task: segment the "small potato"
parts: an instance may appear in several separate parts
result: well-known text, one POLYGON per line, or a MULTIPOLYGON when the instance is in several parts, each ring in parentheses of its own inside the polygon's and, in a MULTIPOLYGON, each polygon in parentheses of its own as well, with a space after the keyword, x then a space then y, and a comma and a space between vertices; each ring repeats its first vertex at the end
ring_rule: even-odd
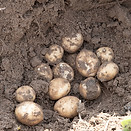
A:
POLYGON ((79 90, 82 97, 88 100, 92 100, 95 99, 100 96, 101 92, 101 90, 100 86, 98 82, 95 78, 91 77, 90 77, 86 79, 80 83, 79 90))
POLYGON ((61 46, 54 44, 55 45, 51 45, 49 48, 49 49, 45 55, 45 59, 51 64, 56 64, 60 62, 63 56, 64 52, 63 48, 61 46))
POLYGON ((50 81, 52 79, 53 75, 52 71, 49 65, 45 64, 46 63, 41 63, 43 64, 38 65, 35 69, 36 74, 41 77, 47 80, 48 81, 50 81))
POLYGON ((53 71, 54 75, 54 77, 58 77, 68 79, 66 80, 72 81, 74 78, 74 72, 71 66, 67 65, 69 64, 62 62, 60 63, 54 67, 53 71))
POLYGON ((67 96, 65 97, 64 97, 60 99, 56 102, 54 106, 54 110, 58 112, 59 114, 60 115, 67 118, 72 118, 76 116, 78 114, 77 111, 79 100, 77 97, 73 96, 67 96))
POLYGON ((35 100, 36 94, 32 87, 28 86, 23 86, 19 87, 16 91, 15 96, 16 96, 16 100, 19 102, 28 101, 34 101, 35 100))
POLYGON ((119 67, 113 62, 106 62, 102 64, 98 70, 97 74, 97 78, 102 82, 111 80, 112 79, 117 75, 119 71, 119 67))
POLYGON ((15 110, 15 115, 18 121, 24 124, 29 126, 31 125, 35 125, 39 123, 43 120, 43 112, 41 107, 39 107, 41 106, 33 102, 27 101, 25 102, 23 102, 18 105, 17 106, 15 110))
POLYGON ((62 46, 64 49, 66 51, 70 53, 73 53, 77 51, 82 45, 83 41, 83 37, 81 33, 75 33, 77 34, 73 34, 70 36, 64 37, 62 40, 62 46))
POLYGON ((70 92, 71 86, 67 79, 61 78, 57 78, 53 79, 50 83, 49 88, 49 93, 50 99, 55 100, 57 100, 62 97, 65 96, 70 92))
POLYGON ((112 49, 108 47, 103 47, 99 48, 96 52, 98 59, 99 57, 102 63, 105 62, 112 61, 114 58, 114 54, 112 49))
POLYGON ((77 69, 81 75, 87 77, 91 76, 95 76, 95 73, 96 75, 98 69, 100 65, 100 62, 96 55, 91 51, 84 49, 83 50, 82 49, 78 55, 77 54, 76 61, 76 65, 77 69))

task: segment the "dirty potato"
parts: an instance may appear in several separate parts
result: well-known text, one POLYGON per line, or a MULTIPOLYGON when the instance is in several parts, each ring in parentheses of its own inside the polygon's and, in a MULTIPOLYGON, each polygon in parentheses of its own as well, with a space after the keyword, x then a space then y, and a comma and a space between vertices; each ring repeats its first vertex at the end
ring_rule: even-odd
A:
POLYGON ((55 100, 57 100, 62 97, 65 96, 70 92, 71 86, 68 80, 63 78, 57 78, 53 79, 50 83, 49 88, 49 93, 50 99, 55 100))
POLYGON ((96 53, 94 53, 91 51, 84 49, 83 50, 82 49, 78 55, 77 54, 76 61, 76 65, 77 69, 82 76, 86 77, 95 76, 100 65, 100 61, 99 60, 95 54, 96 53))
POLYGON ((47 61, 51 64, 56 64, 60 62, 63 56, 64 52, 63 48, 60 46, 56 44, 52 45, 51 45, 45 55, 45 57, 46 61, 47 61))
POLYGON ((97 74, 97 78, 102 82, 111 80, 112 79, 117 75, 119 71, 119 67, 113 62, 106 62, 102 64, 98 70, 97 74))
POLYGON ((95 99, 100 96, 101 92, 101 90, 100 86, 98 82, 95 78, 91 77, 88 78, 81 82, 79 87, 79 91, 82 97, 88 100, 92 100, 95 99))
POLYGON ((30 126, 31 125, 35 125, 39 123, 43 120, 43 112, 41 107, 39 107, 41 106, 33 102, 27 101, 25 102, 23 102, 18 105, 17 106, 15 110, 15 115, 18 121, 22 123, 23 124, 30 126))
POLYGON ((66 63, 62 62, 58 64, 54 67, 53 71, 54 75, 54 77, 58 77, 68 79, 66 80, 72 81, 74 78, 74 72, 71 66, 70 66, 66 63))
POLYGON ((44 63, 43 63, 39 65, 35 68, 35 70, 36 74, 41 77, 47 80, 48 81, 50 81, 52 79, 53 75, 52 71, 49 65, 44 63))
POLYGON ((102 63, 105 62, 112 61, 114 58, 114 54, 112 49, 108 47, 103 47, 99 48, 96 52, 97 56, 101 61, 102 63))
POLYGON ((62 40, 62 46, 64 49, 66 51, 70 53, 73 53, 77 51, 82 45, 83 41, 83 37, 81 33, 75 33, 77 34, 72 34, 69 36, 64 37, 62 40))
POLYGON ((54 110, 58 112, 59 114, 60 115, 67 118, 71 118, 75 117, 78 113, 77 112, 79 100, 77 97, 73 96, 67 96, 65 97, 64 97, 60 99, 56 102, 54 106, 54 110))
POLYGON ((32 87, 28 86, 22 86, 18 88, 15 93, 16 99, 18 102, 29 101, 34 101, 35 100, 36 94, 32 87))

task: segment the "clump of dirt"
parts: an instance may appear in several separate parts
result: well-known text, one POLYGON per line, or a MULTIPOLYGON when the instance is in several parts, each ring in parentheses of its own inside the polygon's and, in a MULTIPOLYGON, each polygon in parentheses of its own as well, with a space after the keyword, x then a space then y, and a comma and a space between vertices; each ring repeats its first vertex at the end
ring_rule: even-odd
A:
MULTIPOLYGON (((30 131, 41 131, 48 129, 55 131, 64 131, 70 130, 73 125, 73 122, 79 120, 78 116, 73 119, 67 119, 60 116, 55 112, 53 110, 54 101, 50 100, 48 94, 48 82, 43 79, 37 78, 34 72, 34 67, 45 61, 44 55, 49 46, 53 44, 61 45, 61 40, 63 36, 72 32, 81 32, 84 38, 84 42, 80 50, 73 54, 65 52, 63 60, 73 67, 75 74, 74 81, 71 81, 72 89, 69 95, 74 95, 81 99, 83 105, 80 107, 80 112, 82 119, 88 122, 88 129, 89 131, 93 129, 98 130, 101 128, 97 125, 106 124, 102 122, 106 120, 114 119, 113 113, 114 115, 119 117, 126 116, 126 111, 130 111, 131 93, 131 5, 130 0, 92 0, 88 1, 82 0, 19 0, 12 0, 8 1, 2 0, 0 2, 0 106, 0 131, 15 131, 19 130, 30 131), (115 56, 114 62, 119 66, 120 70, 116 78, 108 82, 102 83, 102 95, 97 100, 89 101, 84 100, 79 94, 78 89, 80 81, 86 79, 80 75, 76 69, 75 62, 76 54, 83 48, 90 50, 95 52, 98 48, 103 46, 107 46, 113 49, 115 56), (43 121, 38 125, 30 127, 23 125, 17 121, 14 115, 14 111, 17 104, 18 104, 15 99, 15 90, 22 85, 31 85, 37 93, 37 99, 34 101, 42 106, 45 116, 43 121), (102 112, 107 114, 102 114, 102 121, 98 124, 96 120, 101 117, 98 114, 102 112), (95 121, 92 122, 92 116, 95 121)), ((120 130, 119 121, 116 116, 116 123, 112 129, 112 125, 108 124, 108 130, 120 130)))

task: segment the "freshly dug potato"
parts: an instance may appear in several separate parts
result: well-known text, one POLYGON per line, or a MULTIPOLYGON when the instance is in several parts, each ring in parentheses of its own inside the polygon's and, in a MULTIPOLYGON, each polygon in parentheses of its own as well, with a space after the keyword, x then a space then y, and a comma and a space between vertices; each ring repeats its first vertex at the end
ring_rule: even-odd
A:
POLYGON ((95 76, 95 73, 96 75, 98 69, 100 65, 100 62, 96 55, 91 51, 84 49, 83 50, 82 49, 78 55, 77 54, 76 61, 76 65, 77 69, 81 75, 87 77, 91 76, 95 76))
POLYGON ((92 100, 95 99, 100 96, 101 92, 101 90, 100 86, 98 82, 95 78, 91 77, 90 77, 86 79, 80 83, 79 90, 82 97, 88 100, 92 100))
POLYGON ((36 74, 41 77, 42 77, 48 81, 50 81, 52 79, 53 75, 52 71, 49 65, 44 63, 43 63, 39 65, 35 68, 35 70, 36 74))
POLYGON ((63 56, 64 52, 63 48, 60 46, 56 44, 52 45, 49 47, 49 49, 45 55, 45 59, 51 64, 56 64, 60 62, 63 56))
POLYGON ((50 99, 55 100, 57 100, 62 97, 65 96, 70 92, 71 86, 68 80, 63 78, 57 78, 53 79, 50 83, 49 88, 49 93, 50 99))
POLYGON ((29 101, 34 101, 35 100, 36 94, 32 87, 28 86, 22 86, 18 88, 15 93, 16 99, 18 102, 29 101))
POLYGON ((97 74, 97 78, 102 82, 111 80, 112 79, 117 75, 119 71, 119 67, 113 62, 106 62, 102 64, 98 70, 97 74))
POLYGON ((56 102, 54 106, 54 110, 58 112, 59 114, 60 115, 67 118, 72 118, 76 116, 78 114, 77 111, 79 100, 77 97, 73 96, 67 96, 65 97, 64 97, 60 99, 56 102))
POLYGON ((83 41, 83 37, 81 33, 75 33, 77 34, 72 34, 69 36, 64 37, 62 40, 62 46, 64 49, 66 51, 70 53, 73 53, 77 51, 82 45, 83 41))
POLYGON ((41 106, 33 102, 27 101, 25 102, 23 102, 18 105, 17 106, 15 110, 15 115, 18 121, 24 124, 29 126, 31 125, 35 125, 39 123, 43 120, 43 112, 41 107, 39 107, 41 106))
POLYGON ((58 64, 54 67, 53 71, 54 75, 54 77, 58 77, 68 79, 66 80, 72 81, 74 78, 74 72, 71 66, 70 66, 66 63, 62 62, 58 64))
POLYGON ((102 63, 105 62, 112 61, 114 58, 114 54, 112 49, 108 47, 103 47, 99 48, 96 52, 98 59, 99 57, 102 63))

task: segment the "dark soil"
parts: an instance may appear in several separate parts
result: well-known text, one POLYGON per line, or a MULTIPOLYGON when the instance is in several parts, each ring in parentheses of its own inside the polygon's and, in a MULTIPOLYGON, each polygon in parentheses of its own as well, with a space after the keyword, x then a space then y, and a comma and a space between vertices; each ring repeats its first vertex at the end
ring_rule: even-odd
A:
MULTIPOLYGON (((120 69, 119 74, 111 81, 102 83, 102 94, 97 100, 89 101, 84 100, 79 94, 78 89, 80 81, 85 79, 77 71, 74 65, 74 60, 78 52, 74 54, 65 53, 63 60, 71 65, 75 72, 75 79, 71 83, 72 89, 69 95, 77 96, 84 104, 80 105, 79 111, 83 120, 88 121, 102 112, 107 113, 111 116, 115 114, 117 116, 126 116, 127 109, 131 109, 129 102, 131 102, 131 0, 54 0, 0 0, 0 131, 16 131, 20 130, 25 131, 43 131, 46 129, 51 129, 54 131, 66 131, 71 129, 74 122, 79 120, 78 116, 73 119, 67 119, 60 117, 57 113, 53 111, 53 106, 55 102, 49 99, 48 93, 48 82, 40 78, 37 78, 34 72, 34 67, 43 62, 47 62, 44 59, 44 55, 48 47, 53 44, 57 44, 61 45, 61 41, 62 37, 73 32, 81 32, 84 37, 84 43, 82 47, 95 52, 99 47, 106 46, 111 47, 115 54, 114 62, 117 63, 120 69), (14 111, 17 104, 18 104, 15 99, 15 90, 22 85, 31 85, 37 93, 37 99, 34 101, 42 106, 44 114, 44 120, 40 123, 38 125, 29 127, 21 124, 15 118, 14 111)), ((118 128, 111 127, 107 130, 118 130, 118 128)), ((100 124, 98 122, 93 125, 94 127, 100 124)), ((93 130, 96 131, 100 129, 100 128, 93 130)), ((104 117, 102 121, 105 121, 104 117)), ((88 130, 92 131, 92 129, 88 130)))

